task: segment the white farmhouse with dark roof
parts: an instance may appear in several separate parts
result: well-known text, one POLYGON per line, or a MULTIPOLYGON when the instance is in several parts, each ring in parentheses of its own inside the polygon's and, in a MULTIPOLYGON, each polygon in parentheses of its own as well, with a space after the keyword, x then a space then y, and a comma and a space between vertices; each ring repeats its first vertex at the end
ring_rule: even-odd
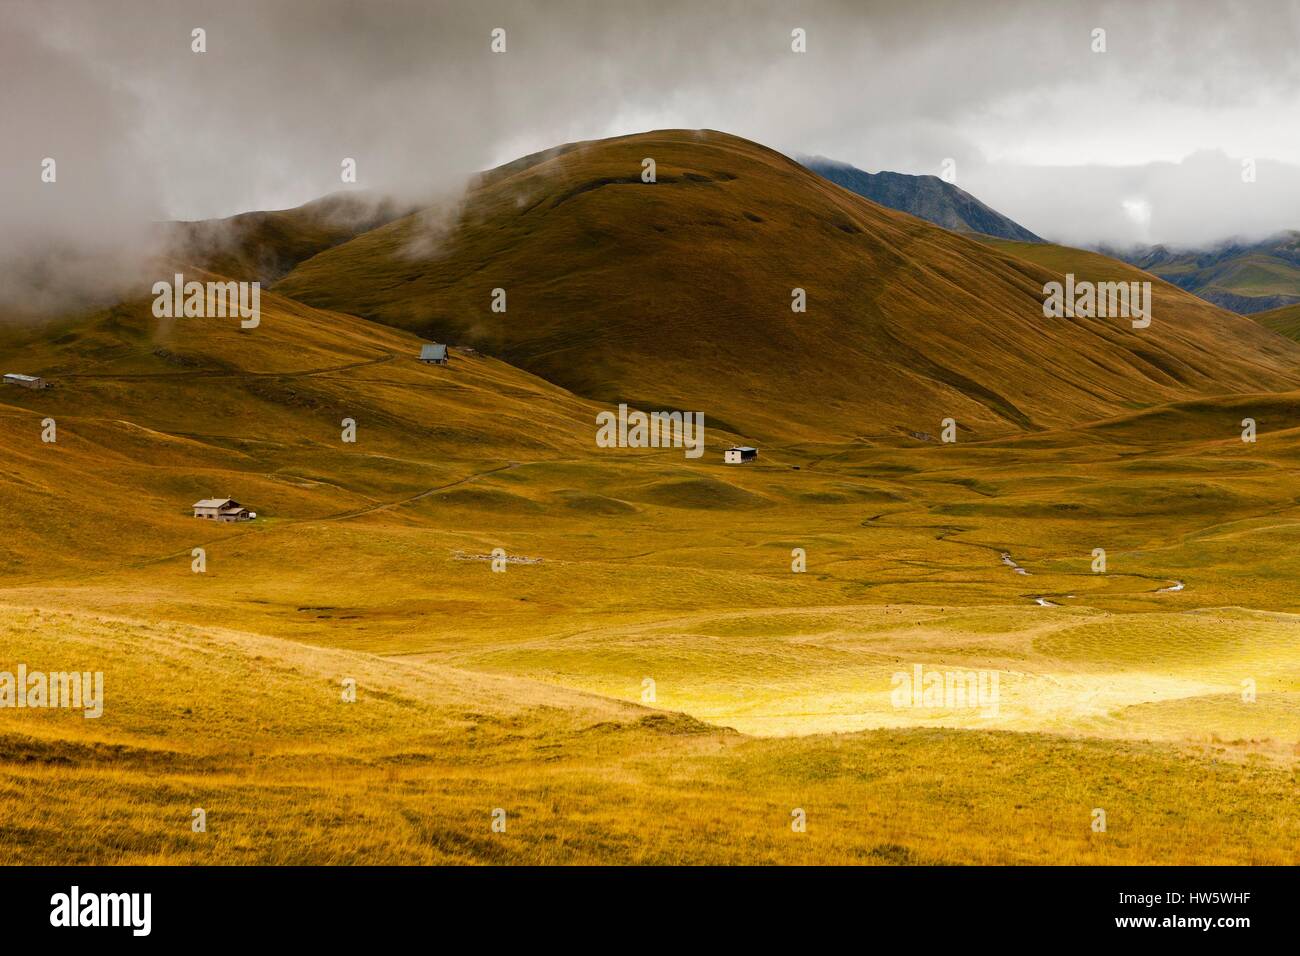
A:
POLYGON ((233 522, 252 519, 257 516, 231 498, 222 499, 204 499, 197 502, 193 505, 194 517, 223 522, 233 522))
POLYGON ((756 460, 758 456, 758 452, 756 448, 749 446, 735 446, 725 450, 724 455, 724 462, 729 464, 734 463, 743 463, 752 462, 756 460))

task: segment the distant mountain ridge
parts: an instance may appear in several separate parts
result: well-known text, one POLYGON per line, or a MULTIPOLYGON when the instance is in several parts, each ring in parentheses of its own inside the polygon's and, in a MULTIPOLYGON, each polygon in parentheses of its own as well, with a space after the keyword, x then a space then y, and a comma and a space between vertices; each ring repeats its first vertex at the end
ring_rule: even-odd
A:
POLYGON ((886 171, 873 174, 844 163, 821 157, 803 157, 800 162, 807 168, 836 184, 883 206, 913 215, 952 231, 969 232, 1022 242, 1043 242, 1041 238, 954 185, 934 175, 912 175, 886 171))
POLYGON ((1300 304, 1300 232, 1292 230, 1255 242, 1229 241, 1207 249, 1179 250, 1163 245, 1118 249, 1102 246, 1099 251, 1150 272, 1221 307, 1243 314, 1252 314, 1300 304))

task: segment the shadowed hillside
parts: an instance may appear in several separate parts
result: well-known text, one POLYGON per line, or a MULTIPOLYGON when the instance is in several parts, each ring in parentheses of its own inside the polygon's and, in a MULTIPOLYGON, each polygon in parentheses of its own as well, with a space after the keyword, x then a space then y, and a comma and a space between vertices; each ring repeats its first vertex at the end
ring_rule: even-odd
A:
POLYGON ((824 440, 933 434, 950 415, 969 438, 1099 419, 1129 405, 1183 399, 1197 394, 1295 387, 1300 349, 1168 285, 1157 286, 1153 326, 1139 332, 1123 319, 1043 319, 1042 288, 1057 273, 852 195, 772 150, 713 131, 665 131, 590 143, 534 157, 488 175, 467 196, 460 218, 447 222, 415 214, 374 230, 301 263, 277 288, 289 297, 461 343, 473 344, 587 398, 702 411, 711 421, 766 440, 824 440), (641 182, 642 159, 656 160, 658 182, 641 182), (807 290, 807 313, 791 311, 794 288, 807 290), (491 311, 494 288, 508 294, 506 313, 491 311))

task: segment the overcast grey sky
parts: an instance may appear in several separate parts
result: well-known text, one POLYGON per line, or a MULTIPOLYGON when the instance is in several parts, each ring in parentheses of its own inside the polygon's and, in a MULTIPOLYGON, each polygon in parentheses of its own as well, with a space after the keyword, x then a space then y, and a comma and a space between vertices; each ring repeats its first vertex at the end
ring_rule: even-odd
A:
POLYGON ((1038 234, 1073 244, 1147 242, 1198 244, 1300 225, 1300 0, 1095 2, 992 0, 762 3, 755 0, 551 0, 527 3, 300 0, 45 0, 0 0, 0 260, 54 243, 87 254, 131 248, 138 225, 156 219, 217 217, 251 209, 288 207, 340 188, 339 161, 354 157, 362 186, 412 197, 457 189, 469 173, 557 143, 665 127, 709 127, 744 135, 791 154, 819 154, 873 170, 936 174, 945 158, 955 159, 958 184, 1038 234), (39 182, 44 157, 57 160, 57 184, 39 182), (507 53, 490 52, 490 31, 506 28, 507 53), (206 29, 207 53, 191 52, 191 30, 206 29), (807 53, 792 53, 790 32, 807 31, 807 53), (1242 182, 1242 159, 1256 161, 1256 182, 1242 182), (1095 28, 1106 30, 1106 53, 1093 52, 1095 28))

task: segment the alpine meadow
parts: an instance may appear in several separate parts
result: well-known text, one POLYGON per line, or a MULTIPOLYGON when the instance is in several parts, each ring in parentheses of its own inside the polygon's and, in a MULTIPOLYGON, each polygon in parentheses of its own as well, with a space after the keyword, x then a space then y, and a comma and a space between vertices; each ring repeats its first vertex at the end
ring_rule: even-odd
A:
MULTIPOLYGON (((0 247, 0 865, 439 864, 1293 865, 1300 862, 1300 457, 1300 168, 1293 45, 1255 51, 1291 84, 1272 131, 1238 147, 1232 96, 1216 104, 1185 59, 1159 83, 1128 58, 1140 44, 1175 43, 1179 5, 919 5, 676 5, 656 17, 629 4, 339 4, 120 4, 121 22, 94 4, 3 1, 0 74, 14 80, 0 247), (1087 118, 1129 79, 1153 105, 1064 147, 1054 120, 1003 127, 1022 90, 1087 118), (1203 107, 1224 135, 1195 154, 1179 124, 1203 107), (988 62, 956 63, 976 33, 988 62)), ((1276 42, 1300 36, 1297 7, 1277 2, 1276 42)))

